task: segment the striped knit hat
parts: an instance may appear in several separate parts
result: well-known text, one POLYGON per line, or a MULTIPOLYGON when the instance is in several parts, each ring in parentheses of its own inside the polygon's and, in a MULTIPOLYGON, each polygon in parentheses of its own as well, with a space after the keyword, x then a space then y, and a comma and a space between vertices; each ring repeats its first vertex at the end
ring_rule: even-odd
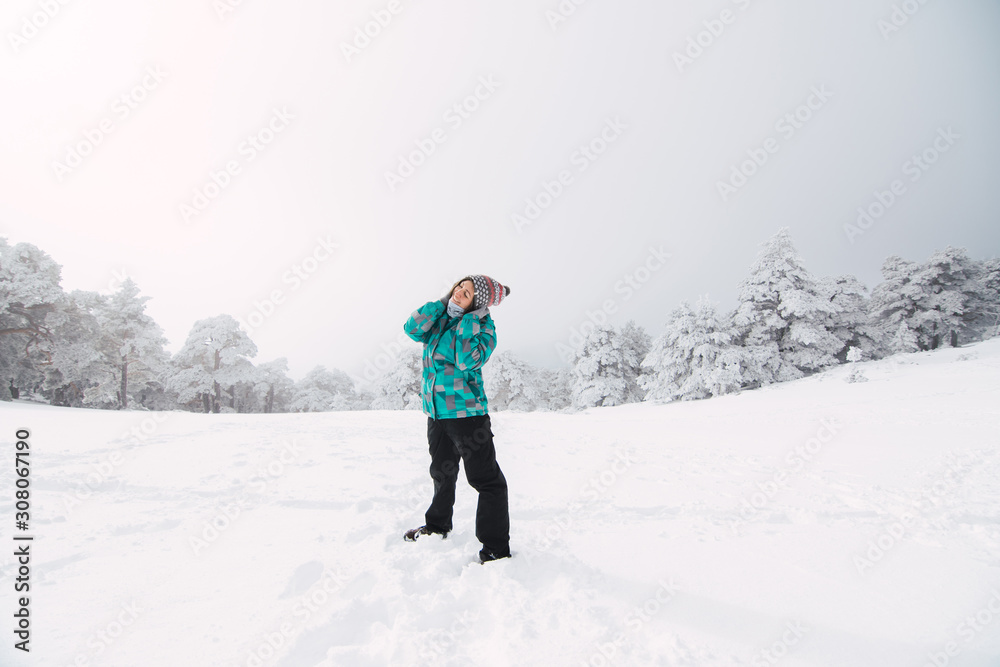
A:
POLYGON ((474 285, 474 296, 472 309, 476 310, 484 306, 498 306, 505 296, 509 295, 510 291, 509 287, 503 286, 497 281, 485 275, 470 275, 461 280, 471 280, 474 285))

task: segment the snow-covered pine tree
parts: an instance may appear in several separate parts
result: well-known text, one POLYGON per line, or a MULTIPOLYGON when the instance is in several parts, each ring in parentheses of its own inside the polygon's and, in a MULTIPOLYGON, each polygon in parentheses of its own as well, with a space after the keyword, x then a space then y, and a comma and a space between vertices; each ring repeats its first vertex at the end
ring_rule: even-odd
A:
POLYGON ((393 366, 375 380, 372 394, 371 409, 386 410, 398 410, 405 409, 422 410, 421 386, 422 382, 422 353, 419 347, 405 347, 400 351, 393 366))
POLYGON ((649 335, 631 320, 620 330, 608 324, 597 326, 585 336, 574 352, 573 365, 575 380, 572 387, 573 407, 580 408, 600 406, 611 406, 640 401, 643 393, 636 380, 641 373, 641 362, 648 352, 651 344, 649 335))
POLYGON ((827 316, 826 328, 841 342, 842 348, 835 354, 841 363, 847 362, 847 354, 850 347, 856 347, 864 360, 878 357, 878 332, 873 329, 869 322, 868 309, 868 289, 854 275, 845 275, 834 278, 825 278, 821 280, 823 290, 827 295, 834 307, 834 311, 827 316))
POLYGON ((920 268, 914 280, 923 286, 926 298, 918 329, 922 332, 921 341, 930 349, 948 345, 953 346, 979 339, 980 332, 975 329, 980 315, 976 309, 983 287, 979 279, 982 268, 981 263, 969 258, 965 249, 948 246, 944 251, 935 252, 920 268))
POLYGON ((287 412, 290 403, 294 396, 294 383, 288 376, 288 365, 287 358, 283 357, 263 363, 258 366, 259 378, 255 387, 261 412, 266 413, 287 412))
POLYGON ((557 411, 572 409, 571 389, 575 375, 570 368, 561 368, 553 369, 541 368, 537 369, 538 409, 542 410, 557 411))
POLYGON ((857 368, 857 363, 863 359, 863 352, 858 348, 851 345, 846 355, 846 362, 850 364, 850 371, 846 379, 847 382, 852 383, 866 382, 869 379, 857 368))
POLYGON ((536 370, 507 350, 492 356, 482 371, 483 379, 490 410, 501 410, 532 411, 538 408, 539 395, 537 385, 536 370))
POLYGON ((168 381, 168 387, 178 395, 178 402, 191 408, 198 404, 205 412, 220 413, 223 406, 223 390, 242 381, 253 382, 257 379, 248 370, 253 367, 239 362, 257 356, 257 347, 231 315, 220 315, 196 321, 183 346, 171 361, 174 370, 168 381))
POLYGON ((974 311, 977 315, 975 326, 979 339, 986 339, 1000 335, 1000 259, 992 258, 981 263, 977 277, 980 287, 978 294, 973 305, 974 311))
POLYGON ((909 328, 905 321, 900 321, 894 334, 886 338, 886 345, 891 354, 915 352, 921 350, 917 332, 909 328))
POLYGON ((733 344, 736 333, 728 318, 719 319, 715 305, 705 298, 700 298, 694 308, 686 301, 672 312, 665 331, 656 338, 641 364, 644 371, 637 381, 645 392, 643 400, 661 402, 707 398, 738 391, 743 383, 741 364, 742 350, 733 344))
POLYGON ((99 384, 85 391, 84 404, 128 410, 135 396, 140 396, 149 385, 159 380, 166 368, 168 356, 163 346, 166 342, 162 330, 145 311, 145 304, 151 297, 139 297, 139 288, 131 278, 126 278, 118 290, 108 298, 99 298, 92 310, 101 332, 97 347, 104 363, 95 378, 99 384))
POLYGON ((918 285, 912 282, 912 277, 918 267, 915 263, 893 255, 886 258, 881 269, 883 281, 873 288, 869 305, 869 318, 872 325, 879 334, 878 341, 882 349, 879 356, 913 351, 919 348, 917 331, 911 326, 912 317, 916 311, 921 291, 918 285))
POLYGON ((243 358, 238 360, 230 372, 231 376, 238 379, 230 385, 223 387, 229 401, 224 400, 222 412, 246 413, 261 412, 262 410, 256 388, 263 376, 259 368, 248 359, 243 358))
POLYGON ((46 322, 51 328, 53 344, 50 363, 43 366, 44 380, 41 391, 50 404, 71 407, 83 407, 85 392, 99 385, 95 378, 100 378, 107 373, 106 357, 100 353, 103 335, 98 320, 94 313, 103 297, 95 292, 75 290, 60 300, 57 309, 46 317, 46 322))
POLYGON ((357 409, 355 399, 354 382, 349 375, 338 369, 327 370, 323 365, 317 365, 300 381, 295 384, 294 396, 289 405, 289 412, 315 412, 338 411, 357 409))
POLYGON ((836 307, 820 284, 805 268, 791 241, 787 228, 782 228, 768 241, 752 267, 750 276, 741 283, 738 295, 739 304, 734 317, 741 345, 746 348, 744 376, 745 385, 752 387, 795 379, 837 363, 836 355, 843 347, 842 341, 825 328, 830 316, 836 313, 836 307))
MULTIPOLYGON (((44 379, 42 366, 50 363, 54 343, 46 316, 56 311, 64 294, 60 285, 61 267, 44 252, 32 244, 22 242, 10 247, 5 237, 0 237, 0 373, 5 385, 12 381, 23 390, 33 391, 41 385, 44 379)), ((0 392, 4 400, 11 400, 9 391, 0 392)))
POLYGON ((932 350, 944 345, 955 345, 977 339, 981 336, 982 300, 984 285, 982 281, 983 267, 967 257, 964 249, 949 248, 937 252, 924 263, 909 262, 893 255, 887 258, 882 267, 883 281, 873 290, 869 311, 871 318, 880 331, 889 353, 911 351, 911 339, 915 341, 918 350, 932 350))

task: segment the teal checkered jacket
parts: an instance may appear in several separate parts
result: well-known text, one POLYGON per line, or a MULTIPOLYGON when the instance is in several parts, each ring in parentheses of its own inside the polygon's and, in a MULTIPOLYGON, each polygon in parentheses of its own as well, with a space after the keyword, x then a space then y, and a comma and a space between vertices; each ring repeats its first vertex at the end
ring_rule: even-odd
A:
POLYGON ((495 326, 487 309, 481 318, 474 312, 458 317, 450 317, 446 311, 446 299, 429 302, 413 312, 404 325, 404 331, 412 339, 423 344, 422 367, 422 411, 433 419, 449 419, 488 414, 488 404, 480 368, 489 360, 496 344, 495 326))

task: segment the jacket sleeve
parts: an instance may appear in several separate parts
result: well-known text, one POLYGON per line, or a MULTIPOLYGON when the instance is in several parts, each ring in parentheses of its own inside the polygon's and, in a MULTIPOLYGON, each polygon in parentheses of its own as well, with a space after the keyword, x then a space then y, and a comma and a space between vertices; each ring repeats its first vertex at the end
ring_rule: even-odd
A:
POLYGON ((488 360, 496 346, 496 336, 494 324, 491 316, 487 314, 482 320, 472 313, 467 313, 460 322, 456 331, 456 367, 462 371, 476 370, 482 367, 488 360))
POLYGON ((412 339, 417 342, 426 343, 433 325, 444 312, 446 307, 442 300, 435 300, 427 303, 412 313, 404 325, 404 332, 412 339))

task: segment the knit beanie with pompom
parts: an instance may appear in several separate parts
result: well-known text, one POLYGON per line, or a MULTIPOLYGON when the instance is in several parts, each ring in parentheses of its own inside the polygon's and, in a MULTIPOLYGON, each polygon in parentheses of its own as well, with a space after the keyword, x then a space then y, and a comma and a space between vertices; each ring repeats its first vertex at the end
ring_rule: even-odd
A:
POLYGON ((461 280, 471 280, 474 285, 474 295, 472 309, 477 310, 485 306, 498 306, 506 296, 510 294, 510 288, 487 276, 483 275, 470 275, 461 280))

